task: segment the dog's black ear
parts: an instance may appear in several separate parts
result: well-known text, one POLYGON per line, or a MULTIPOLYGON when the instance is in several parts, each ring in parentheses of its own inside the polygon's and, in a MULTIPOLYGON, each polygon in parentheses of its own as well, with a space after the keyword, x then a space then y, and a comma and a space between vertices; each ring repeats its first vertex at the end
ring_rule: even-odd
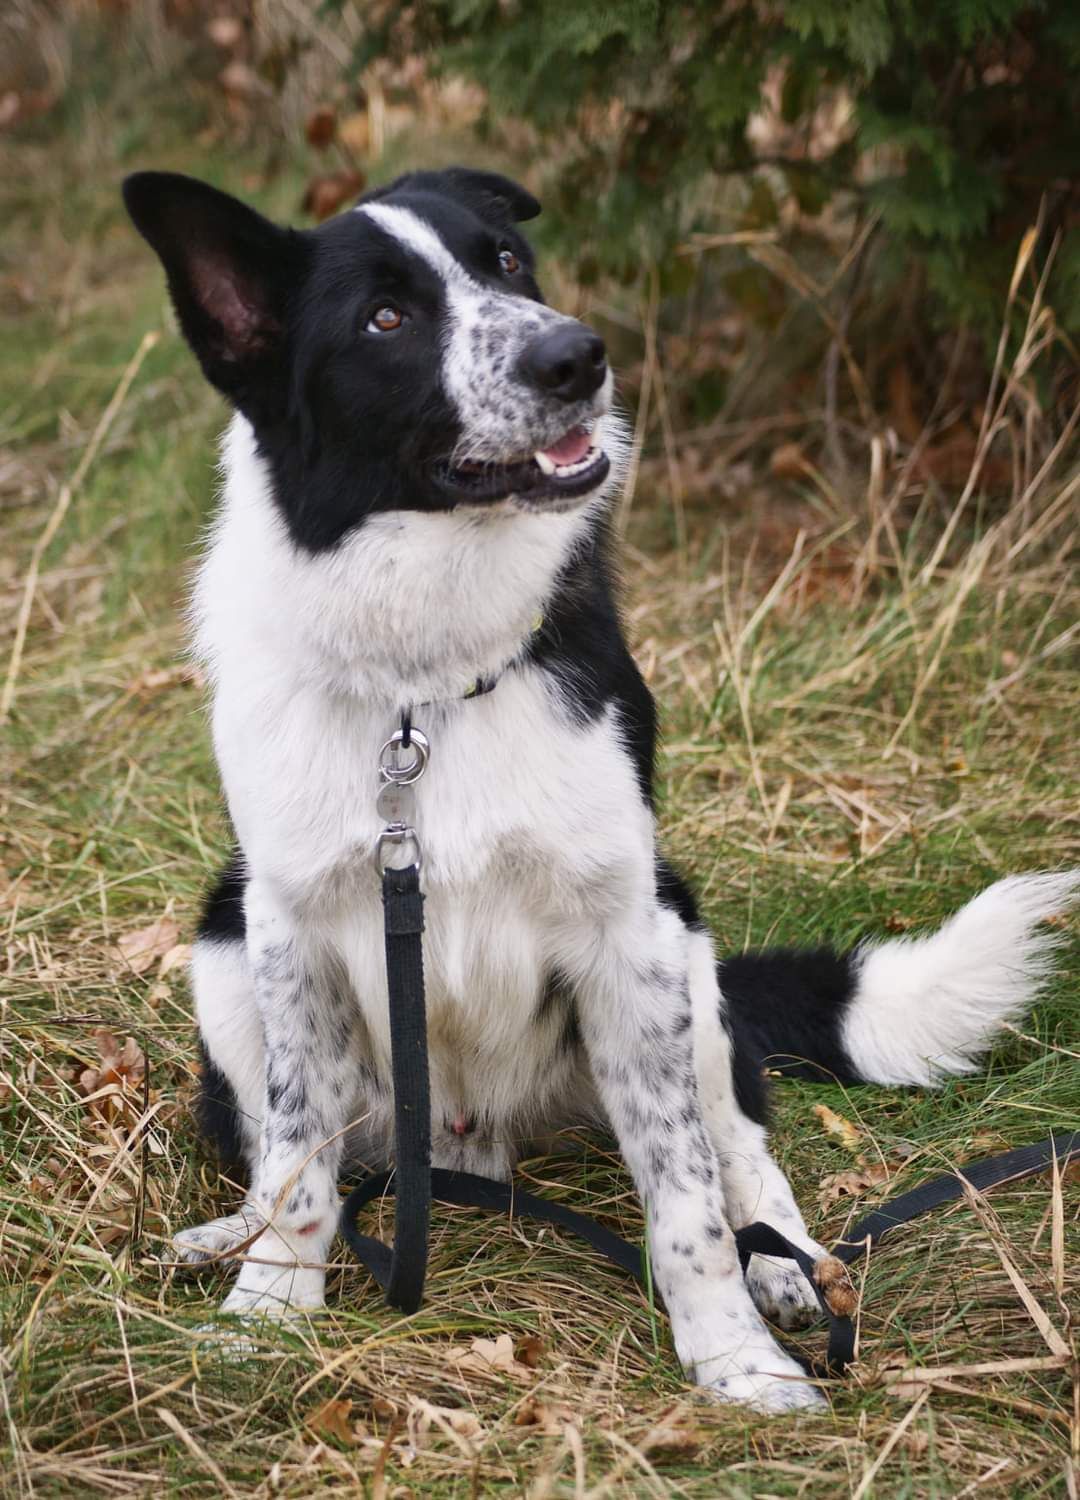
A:
POLYGON ((510 179, 500 174, 452 166, 441 174, 449 183, 452 191, 463 198, 480 216, 495 224, 502 224, 526 221, 534 218, 541 213, 541 204, 531 193, 510 179))
POLYGON ((208 379, 243 408, 259 372, 266 372, 281 344, 286 322, 287 305, 303 274, 304 249, 300 235, 278 227, 236 199, 200 181, 175 173, 141 172, 128 177, 123 184, 124 201, 133 222, 161 259, 180 324, 208 379))
POLYGON ((407 173, 361 198, 361 203, 376 201, 410 189, 447 195, 463 202, 483 219, 497 227, 502 227, 534 218, 542 211, 539 201, 525 189, 508 178, 496 173, 461 167, 451 167, 445 169, 407 173))

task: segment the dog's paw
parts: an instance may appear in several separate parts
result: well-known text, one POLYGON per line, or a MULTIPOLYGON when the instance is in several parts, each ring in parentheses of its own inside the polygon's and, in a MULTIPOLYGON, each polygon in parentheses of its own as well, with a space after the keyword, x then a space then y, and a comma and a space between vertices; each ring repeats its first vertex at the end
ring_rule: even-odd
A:
POLYGON ((221 1311, 248 1319, 263 1319, 280 1323, 292 1321, 325 1307, 325 1271, 296 1264, 269 1264, 246 1261, 237 1283, 224 1300, 221 1311))
POLYGON ((747 1285, 756 1307, 769 1321, 786 1330, 804 1328, 820 1315, 819 1303, 812 1287, 799 1268, 791 1261, 784 1261, 754 1254, 747 1268, 747 1285))
POLYGON ((761 1347, 743 1348, 725 1361, 710 1361, 706 1368, 698 1367, 696 1372, 703 1389, 715 1400, 745 1405, 765 1414, 809 1410, 821 1410, 827 1406, 826 1399, 796 1362, 771 1342, 761 1347))
POLYGON ((240 1251, 254 1240, 263 1225, 262 1219, 252 1209, 242 1209, 236 1213, 179 1231, 173 1238, 171 1243, 179 1259, 187 1265, 197 1268, 212 1263, 226 1269, 233 1263, 230 1252, 240 1251))
POLYGON ((773 1376, 743 1373, 719 1378, 705 1387, 711 1397, 722 1401, 741 1404, 764 1414, 782 1414, 800 1410, 817 1411, 826 1409, 828 1404, 824 1396, 797 1366, 797 1376, 773 1376))
MULTIPOLYGON (((821 1315, 818 1298, 804 1274, 794 1263, 755 1254, 751 1258, 747 1271, 747 1284, 758 1310, 769 1320, 785 1330, 804 1328, 821 1315)), ((814 1264, 814 1279, 834 1316, 851 1316, 857 1307, 857 1295, 845 1265, 835 1257, 822 1249, 814 1264)))

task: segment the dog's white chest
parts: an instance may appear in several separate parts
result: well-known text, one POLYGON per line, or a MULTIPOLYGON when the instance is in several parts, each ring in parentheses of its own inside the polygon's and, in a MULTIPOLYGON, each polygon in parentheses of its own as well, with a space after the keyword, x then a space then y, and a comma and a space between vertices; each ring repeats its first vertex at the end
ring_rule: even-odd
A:
MULTIPOLYGON (((412 790, 425 900, 424 960, 437 1158, 441 1121, 485 1122, 496 1135, 520 1118, 525 1100, 534 1115, 564 1086, 576 1061, 568 1041, 574 1021, 555 991, 565 952, 579 943, 583 924, 591 930, 632 902, 652 878, 652 820, 612 713, 578 725, 553 702, 551 682, 539 668, 509 671, 492 692, 476 700, 414 710, 413 719, 431 744, 427 770, 412 790)), ((259 756, 241 748, 235 775, 230 772, 231 733, 218 731, 219 751, 239 840, 262 872, 281 882, 304 912, 306 929, 341 957, 366 1026, 371 1055, 381 1077, 390 1077, 390 1044, 380 878, 372 857, 382 823, 377 811, 380 746, 395 728, 393 719, 311 693, 279 705, 259 756)))

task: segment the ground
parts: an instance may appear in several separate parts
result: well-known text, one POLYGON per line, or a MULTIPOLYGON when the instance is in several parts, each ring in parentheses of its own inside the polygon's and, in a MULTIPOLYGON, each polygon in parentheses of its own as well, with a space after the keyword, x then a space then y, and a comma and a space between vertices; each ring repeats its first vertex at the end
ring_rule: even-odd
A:
MULTIPOLYGON (((197 678, 182 658, 184 589, 215 487, 213 443, 225 415, 175 334, 156 263, 122 220, 116 200, 121 158, 146 160, 139 143, 72 139, 69 156, 32 144, 3 160, 5 242, 0 270, 0 498, 6 542, 0 559, 8 713, 2 791, 0 1110, 6 1185, 0 1201, 3 1493, 25 1495, 852 1496, 1076 1495, 1080 1397, 1076 1352, 1078 1180, 1043 1176, 912 1224, 861 1268, 860 1360, 823 1415, 776 1419, 701 1404, 680 1377, 661 1310, 584 1247, 554 1233, 458 1210, 436 1210, 428 1301, 411 1319, 387 1310, 367 1276, 341 1256, 325 1316, 229 1350, 205 1331, 221 1290, 213 1276, 181 1281, 167 1263, 170 1232, 220 1211, 233 1195, 197 1141, 190 1113, 197 1067, 184 959, 203 889, 229 843, 197 678)), ((937 566, 934 547, 957 497, 874 486, 843 501, 824 482, 747 465, 733 488, 678 483, 679 441, 668 434, 626 505, 625 612, 636 655, 662 706, 661 815, 668 852, 694 878, 723 950, 918 930, 1002 874, 1077 862, 1077 581, 1068 556, 1077 481, 1061 462, 1016 506, 967 505, 937 566)), ((985 1072, 934 1093, 783 1082, 776 1090, 775 1146, 819 1239, 837 1238, 863 1206, 956 1163, 1080 1124, 1080 946, 1065 920, 1058 973, 1025 1026, 1002 1037, 985 1072)), ((521 1180, 638 1237, 642 1219, 625 1171, 603 1140, 524 1164, 521 1180)), ((291 212, 295 182, 251 183, 246 162, 208 148, 169 159, 291 212)))

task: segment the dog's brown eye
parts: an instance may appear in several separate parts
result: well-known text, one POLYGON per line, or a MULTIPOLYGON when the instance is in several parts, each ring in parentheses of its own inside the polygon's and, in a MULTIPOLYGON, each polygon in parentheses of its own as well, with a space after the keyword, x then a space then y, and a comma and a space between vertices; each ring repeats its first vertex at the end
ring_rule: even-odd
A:
POLYGON ((520 269, 520 262, 517 256, 508 248, 503 248, 499 253, 499 260, 502 270, 507 274, 513 274, 520 269))
POLYGON ((391 305, 385 305, 377 310, 371 317, 367 326, 370 330, 385 333, 394 331, 402 325, 403 315, 400 310, 391 305))

